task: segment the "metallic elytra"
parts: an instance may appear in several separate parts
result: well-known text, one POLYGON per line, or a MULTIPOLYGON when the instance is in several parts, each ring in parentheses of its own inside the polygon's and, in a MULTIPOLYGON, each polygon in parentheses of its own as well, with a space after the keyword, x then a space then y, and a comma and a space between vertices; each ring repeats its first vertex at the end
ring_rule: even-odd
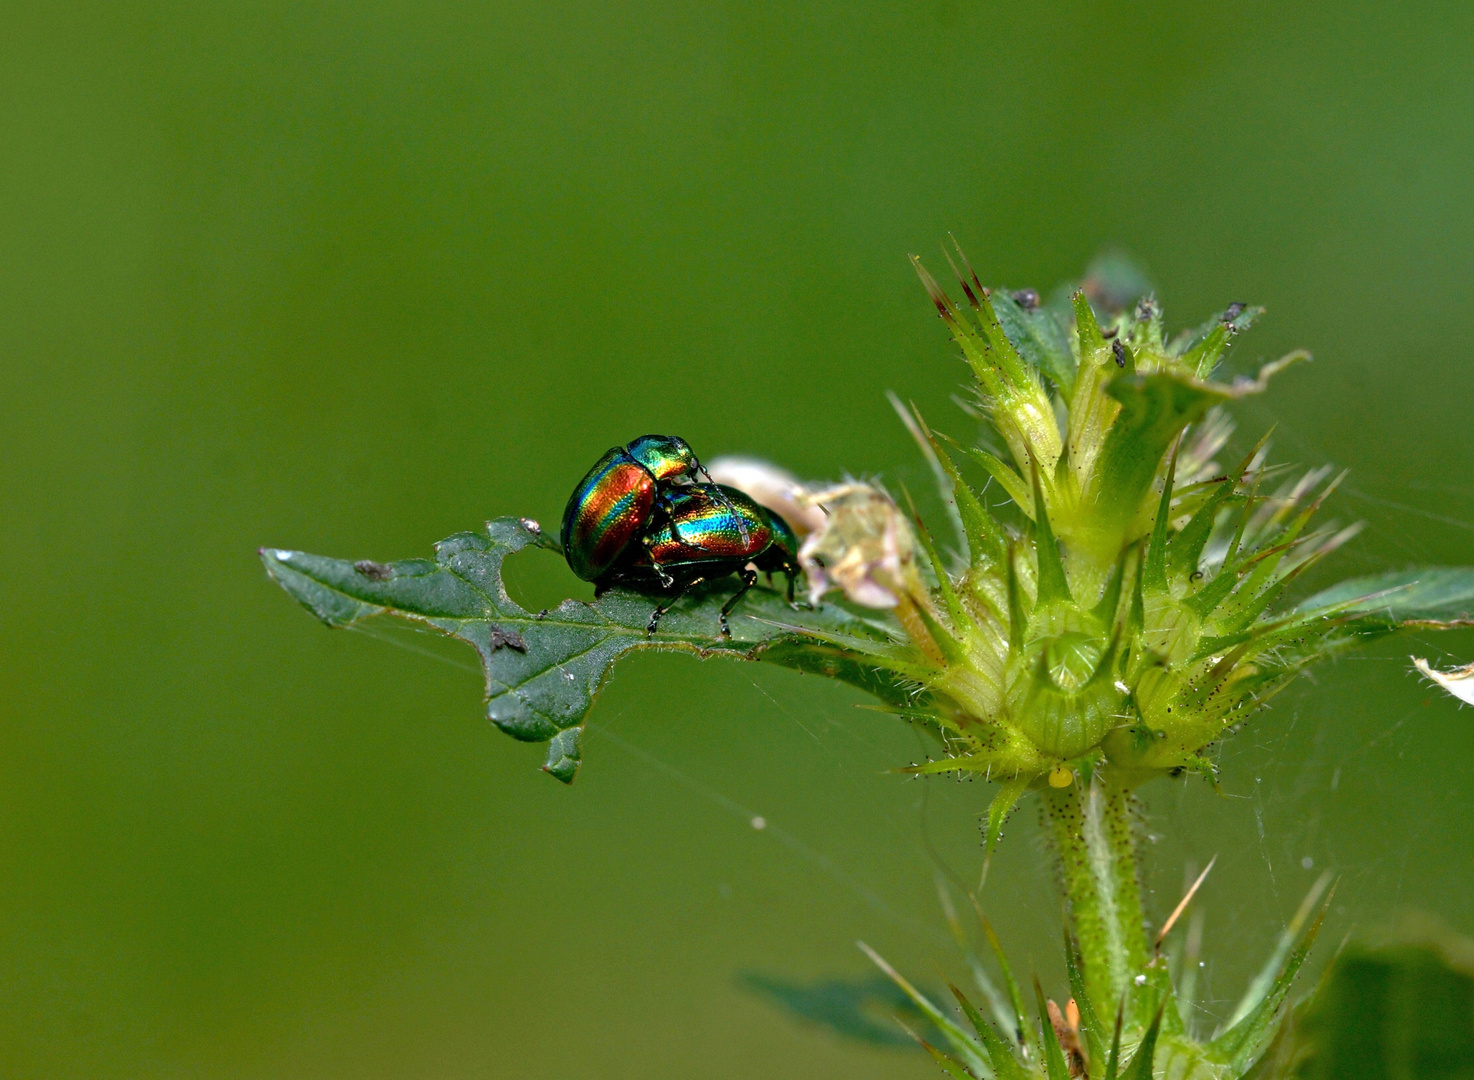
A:
POLYGON ((623 557, 598 581, 601 589, 618 584, 675 594, 672 599, 656 608, 648 627, 652 634, 664 612, 684 594, 700 583, 739 573, 743 584, 720 610, 722 633, 728 635, 727 615, 755 581, 758 571, 786 573, 791 602, 797 567, 797 539, 788 523, 737 489, 715 484, 694 484, 670 489, 662 495, 663 520, 651 523, 639 546, 630 546, 623 557))
POLYGON ((672 490, 666 497, 667 520, 651 529, 644 541, 643 558, 636 558, 632 565, 650 564, 665 569, 717 560, 741 560, 742 566, 762 556, 773 543, 774 533, 768 513, 738 489, 705 484, 672 490))
POLYGON ((692 479, 703 470, 686 441, 674 436, 644 435, 622 447, 614 447, 605 453, 575 488, 566 505, 561 528, 562 546, 570 568, 583 580, 596 581, 613 566, 659 512, 657 505, 664 487, 692 479))

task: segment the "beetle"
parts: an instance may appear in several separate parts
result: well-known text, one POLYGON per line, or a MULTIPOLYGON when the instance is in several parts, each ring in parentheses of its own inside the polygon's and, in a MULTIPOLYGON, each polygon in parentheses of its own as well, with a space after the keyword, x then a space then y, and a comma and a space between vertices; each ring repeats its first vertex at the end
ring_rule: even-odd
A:
POLYGON ((650 434, 608 450, 574 489, 564 510, 561 531, 562 548, 571 570, 584 581, 596 581, 618 561, 628 545, 643 533, 652 520, 667 517, 661 494, 674 486, 691 483, 699 474, 708 476, 688 444, 679 437, 650 434))
POLYGON ((730 639, 729 613, 755 582, 758 572, 782 572, 788 577, 788 599, 793 602, 794 580, 798 573, 798 539, 787 522, 736 489, 712 483, 679 486, 666 492, 663 519, 650 522, 637 544, 629 545, 622 556, 596 580, 598 594, 617 584, 674 594, 654 610, 647 625, 647 634, 653 636, 664 613, 697 585, 736 573, 743 583, 719 611, 721 634, 730 639))

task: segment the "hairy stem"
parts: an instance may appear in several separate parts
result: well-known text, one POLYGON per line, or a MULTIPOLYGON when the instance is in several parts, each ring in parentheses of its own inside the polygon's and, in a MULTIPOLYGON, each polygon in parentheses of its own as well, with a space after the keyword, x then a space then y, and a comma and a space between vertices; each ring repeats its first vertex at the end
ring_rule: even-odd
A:
POLYGON ((1071 924, 1080 944, 1087 990, 1101 1017, 1112 1016, 1134 977, 1141 972, 1149 957, 1138 880, 1135 845, 1129 817, 1128 794, 1122 786, 1098 775, 1087 783, 1081 779, 1063 789, 1048 788, 1045 798, 1052 839, 1059 857, 1071 924))

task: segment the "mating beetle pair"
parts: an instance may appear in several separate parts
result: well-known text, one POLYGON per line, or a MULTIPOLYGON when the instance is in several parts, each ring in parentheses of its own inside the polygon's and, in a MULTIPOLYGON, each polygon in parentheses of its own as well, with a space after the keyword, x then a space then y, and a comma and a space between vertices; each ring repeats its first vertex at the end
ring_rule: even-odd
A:
POLYGON ((704 582, 738 573, 743 584, 719 611, 722 635, 729 638, 728 614, 756 580, 757 571, 785 573, 792 603, 799 540, 786 521, 736 489, 714 483, 683 439, 671 436, 647 435, 607 452, 575 488, 564 511, 561 534, 565 556, 575 575, 596 585, 596 595, 616 584, 673 595, 653 611, 646 632, 653 634, 666 611, 691 589, 704 582))

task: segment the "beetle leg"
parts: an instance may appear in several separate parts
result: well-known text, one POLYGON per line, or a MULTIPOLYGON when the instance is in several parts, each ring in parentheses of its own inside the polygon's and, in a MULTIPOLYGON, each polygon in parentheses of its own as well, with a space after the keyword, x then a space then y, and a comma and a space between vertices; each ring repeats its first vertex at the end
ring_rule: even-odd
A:
MULTIPOLYGON (((655 559, 649 558, 651 568, 659 580, 662 588, 669 590, 675 585, 675 580, 655 559)), ((647 534, 641 541, 648 551, 651 541, 651 537, 647 534)))
POLYGON ((787 580, 787 599, 789 606, 795 610, 815 610, 815 605, 807 601, 799 602, 795 600, 795 591, 796 573, 785 568, 785 573, 787 580))
POLYGON ((728 615, 738 602, 754 584, 757 578, 757 572, 749 567, 741 571, 743 585, 723 606, 720 610, 720 620, 721 634, 724 638, 731 639, 731 634, 728 622, 728 615))
POLYGON ((704 577, 698 576, 683 585, 677 593, 668 601, 656 607, 647 624, 647 637, 651 637, 656 633, 660 619, 668 610, 694 588, 706 580, 704 577))

